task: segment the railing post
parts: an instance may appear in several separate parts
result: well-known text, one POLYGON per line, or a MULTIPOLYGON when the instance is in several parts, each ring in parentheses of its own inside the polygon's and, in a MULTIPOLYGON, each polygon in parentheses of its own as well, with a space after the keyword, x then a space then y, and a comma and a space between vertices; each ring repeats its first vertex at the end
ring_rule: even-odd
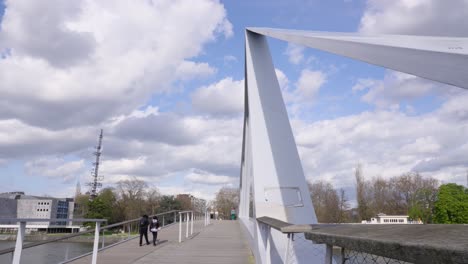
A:
POLYGON ((193 210, 191 213, 191 230, 190 235, 193 235, 193 225, 194 219, 193 210))
POLYGON ((189 212, 186 212, 186 238, 188 238, 189 230, 189 212))
POLYGON ((163 214, 162 219, 162 226, 166 225, 165 224, 165 217, 163 214))
POLYGON ((104 237, 104 228, 102 231, 102 244, 101 248, 104 248, 105 244, 104 237))
POLYGON ((266 234, 266 264, 271 264, 271 248, 270 237, 270 233, 271 231, 269 226, 263 225, 265 226, 266 234))
POLYGON ((285 263, 288 263, 289 259, 289 253, 291 242, 292 242, 294 237, 294 233, 288 233, 287 236, 288 239, 286 248, 285 255, 284 260, 285 258, 285 263))
POLYGON ((341 255, 341 264, 345 264, 346 260, 345 253, 345 248, 343 247, 342 246, 340 251, 341 255))
POLYGON ((15 264, 20 264, 20 262, 22 251, 23 244, 25 231, 26 223, 27 222, 20 222, 17 233, 15 249, 12 263, 15 264))
POLYGON ((182 223, 181 218, 181 214, 179 211, 179 243, 181 243, 182 239, 182 223))
POLYGON ((325 257, 324 264, 332 264, 332 254, 333 246, 329 244, 326 244, 326 252, 325 257))
POLYGON ((94 243, 93 246, 92 263, 92 264, 96 264, 97 262, 98 247, 99 243, 100 224, 100 222, 96 222, 95 233, 94 243))

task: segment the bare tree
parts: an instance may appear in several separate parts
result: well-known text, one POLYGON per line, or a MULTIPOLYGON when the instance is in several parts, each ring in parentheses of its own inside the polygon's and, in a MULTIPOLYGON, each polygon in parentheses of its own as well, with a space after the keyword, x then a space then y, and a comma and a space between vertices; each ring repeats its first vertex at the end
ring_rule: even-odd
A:
POLYGON ((157 213, 160 206, 161 196, 160 192, 159 191, 155 186, 154 188, 150 188, 147 192, 146 190, 145 194, 146 210, 148 213, 153 215, 157 213))
POLYGON ((228 219, 230 215, 231 209, 235 209, 237 211, 239 203, 239 189, 237 188, 233 188, 223 187, 217 192, 214 204, 219 213, 219 216, 225 219, 228 219))
POLYGON ((311 197, 314 207, 318 222, 325 223, 335 223, 343 221, 344 212, 342 211, 347 207, 346 203, 347 203, 343 189, 342 196, 341 198, 337 191, 333 187, 331 183, 323 181, 318 181, 313 183, 309 183, 309 189, 311 193, 311 197))
POLYGON ((346 197, 345 190, 341 188, 339 190, 339 221, 337 222, 341 223, 348 222, 348 211, 350 208, 350 206, 347 198, 346 197))
POLYGON ((133 178, 128 180, 124 180, 117 182, 117 192, 119 196, 119 204, 120 208, 124 210, 125 218, 128 219, 136 218, 146 213, 146 214, 151 212, 146 212, 145 196, 145 192, 148 187, 146 182, 133 177, 133 178))

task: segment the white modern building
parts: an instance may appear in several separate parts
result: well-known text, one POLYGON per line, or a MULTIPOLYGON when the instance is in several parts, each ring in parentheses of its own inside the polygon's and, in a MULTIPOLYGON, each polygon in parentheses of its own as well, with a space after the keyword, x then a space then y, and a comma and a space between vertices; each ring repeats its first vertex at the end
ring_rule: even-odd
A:
MULTIPOLYGON (((17 218, 40 219, 73 219, 74 201, 70 198, 61 198, 43 197, 26 195, 24 192, 11 192, 9 193, 0 193, 0 218, 17 218)), ((28 222, 26 228, 32 231, 43 231, 52 232, 56 231, 65 232, 71 232, 75 229, 79 229, 79 226, 73 226, 71 221, 58 221, 54 222, 28 222)), ((0 229, 7 229, 16 228, 17 224, 12 222, 10 223, 3 223, 0 225, 0 229)))
POLYGON ((372 217, 370 221, 363 220, 362 223, 365 224, 422 224, 422 222, 420 221, 410 221, 408 215, 387 215, 383 213, 379 213, 374 217, 372 217))

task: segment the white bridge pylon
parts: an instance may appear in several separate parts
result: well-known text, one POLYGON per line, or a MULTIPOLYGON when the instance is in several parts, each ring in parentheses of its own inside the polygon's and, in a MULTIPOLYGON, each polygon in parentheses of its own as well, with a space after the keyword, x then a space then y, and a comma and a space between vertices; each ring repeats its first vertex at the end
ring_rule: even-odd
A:
POLYGON ((313 224, 317 221, 296 145, 266 39, 267 36, 337 54, 436 81, 468 89, 468 38, 436 37, 390 35, 367 35, 351 33, 333 33, 261 28, 247 28, 245 35, 245 108, 241 170, 239 217, 249 236, 249 241, 257 263, 284 263, 286 258, 296 263, 324 263, 322 258, 310 259, 307 251, 325 250, 325 246, 309 244, 309 250, 302 244, 300 249, 293 244, 287 249, 288 238, 283 234, 262 228, 255 218, 266 216, 295 224, 313 224))

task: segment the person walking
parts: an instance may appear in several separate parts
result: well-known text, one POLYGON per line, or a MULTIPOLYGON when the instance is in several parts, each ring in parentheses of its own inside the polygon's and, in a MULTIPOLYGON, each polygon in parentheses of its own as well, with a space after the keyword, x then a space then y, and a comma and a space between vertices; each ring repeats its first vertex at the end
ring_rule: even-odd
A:
POLYGON ((150 231, 152 232, 153 238, 153 245, 156 246, 158 232, 160 229, 160 224, 157 216, 153 216, 153 218, 150 224, 150 231))
POLYGON ((140 230, 139 228, 140 236, 140 241, 139 245, 142 246, 142 239, 144 235, 146 242, 147 246, 148 245, 150 244, 148 240, 148 228, 149 224, 148 217, 147 215, 143 215, 141 219, 140 220, 140 230))

